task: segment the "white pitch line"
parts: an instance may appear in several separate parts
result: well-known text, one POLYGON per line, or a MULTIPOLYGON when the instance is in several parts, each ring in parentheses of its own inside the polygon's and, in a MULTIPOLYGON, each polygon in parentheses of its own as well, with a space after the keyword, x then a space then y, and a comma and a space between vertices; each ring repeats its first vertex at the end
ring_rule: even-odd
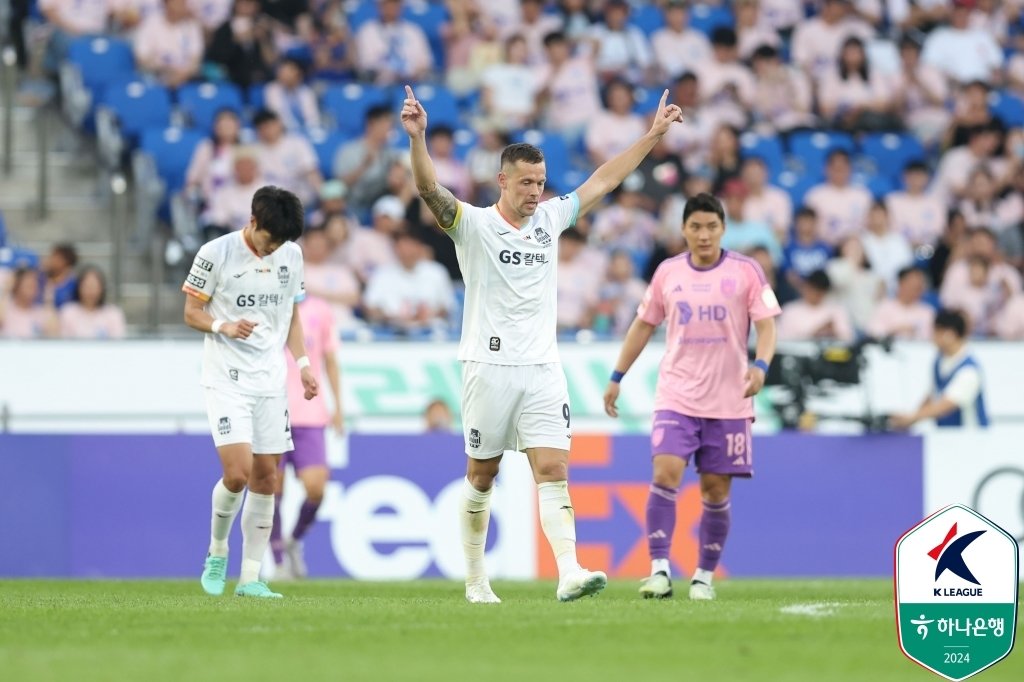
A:
POLYGON ((843 605, 837 602, 815 602, 813 603, 803 603, 790 605, 780 608, 780 612, 789 615, 796 615, 814 617, 824 617, 834 615, 837 609, 843 605))

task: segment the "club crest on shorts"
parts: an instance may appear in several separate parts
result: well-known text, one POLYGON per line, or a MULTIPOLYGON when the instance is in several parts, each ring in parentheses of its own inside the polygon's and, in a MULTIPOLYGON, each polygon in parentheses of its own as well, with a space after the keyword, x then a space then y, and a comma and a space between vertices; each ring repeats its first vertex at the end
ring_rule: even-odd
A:
POLYGON ((895 583, 899 645, 908 658, 937 674, 951 680, 964 680, 1007 657, 1013 645, 1018 597, 1018 547, 1013 537, 993 522, 968 507, 958 504, 940 510, 911 529, 897 542, 895 554, 895 583))
POLYGON ((283 286, 288 284, 290 280, 290 275, 288 267, 283 265, 278 268, 278 278, 281 285, 283 286))
POLYGON ((536 241, 542 245, 546 246, 550 244, 552 240, 549 234, 541 227, 537 227, 534 231, 534 237, 536 241))
POLYGON ((229 369, 229 377, 232 381, 236 381, 237 382, 239 378, 239 373, 237 369, 229 369))
POLYGON ((481 444, 481 436, 479 430, 475 429, 470 429, 468 443, 471 448, 479 448, 481 444))
POLYGON ((231 431, 231 425, 230 418, 226 417, 221 417, 218 422, 218 431, 220 435, 228 435, 231 431))

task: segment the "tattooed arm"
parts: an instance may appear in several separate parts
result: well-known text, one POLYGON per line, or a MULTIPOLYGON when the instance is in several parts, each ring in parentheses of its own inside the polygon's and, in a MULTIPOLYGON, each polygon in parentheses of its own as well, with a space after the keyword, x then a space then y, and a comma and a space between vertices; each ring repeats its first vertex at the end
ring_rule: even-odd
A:
POLYGON ((451 230, 457 221, 459 203, 448 189, 437 183, 434 165, 428 154, 425 135, 427 124, 427 117, 425 109, 416 99, 410 87, 406 85, 406 97, 401 115, 402 123, 411 140, 411 162, 413 175, 419 195, 425 202, 442 229, 451 230))

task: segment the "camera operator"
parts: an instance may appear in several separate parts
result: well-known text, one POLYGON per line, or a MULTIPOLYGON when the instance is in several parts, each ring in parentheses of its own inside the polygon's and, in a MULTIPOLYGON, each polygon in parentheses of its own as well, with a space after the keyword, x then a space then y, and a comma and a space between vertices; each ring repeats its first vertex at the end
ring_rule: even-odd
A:
POLYGON ((933 380, 934 384, 929 395, 915 413, 892 415, 889 426, 894 429, 906 429, 923 419, 934 419, 939 427, 987 427, 988 423, 983 394, 983 379, 979 364, 970 352, 966 341, 967 327, 965 317, 958 311, 942 310, 935 316, 933 340, 940 353, 934 363, 933 380))

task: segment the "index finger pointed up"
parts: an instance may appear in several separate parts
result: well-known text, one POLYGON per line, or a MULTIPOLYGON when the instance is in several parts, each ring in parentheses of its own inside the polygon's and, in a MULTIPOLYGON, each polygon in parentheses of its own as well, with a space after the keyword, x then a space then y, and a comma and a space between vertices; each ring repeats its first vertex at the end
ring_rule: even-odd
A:
POLYGON ((412 89, 410 85, 405 85, 405 90, 406 98, 415 101, 415 96, 412 89))
POLYGON ((661 97, 659 104, 659 110, 664 110, 666 105, 669 94, 669 90, 665 89, 661 97))

